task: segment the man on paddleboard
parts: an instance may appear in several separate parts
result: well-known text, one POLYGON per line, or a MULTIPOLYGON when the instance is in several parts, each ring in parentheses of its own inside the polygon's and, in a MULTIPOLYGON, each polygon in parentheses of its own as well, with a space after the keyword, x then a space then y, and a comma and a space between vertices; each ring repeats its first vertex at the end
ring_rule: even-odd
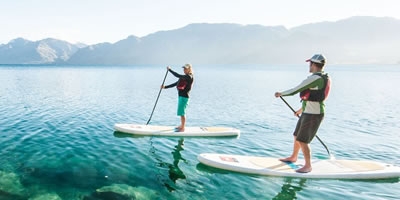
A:
POLYGON ((178 102, 177 115, 180 116, 181 120, 181 125, 177 127, 177 131, 182 132, 186 131, 185 130, 186 117, 185 116, 187 106, 189 102, 189 94, 191 90, 193 82, 193 72, 191 64, 184 64, 186 65, 182 66, 184 73, 184 75, 179 74, 172 70, 169 66, 167 67, 168 71, 176 77, 179 78, 178 81, 172 84, 166 86, 162 85, 161 87, 166 89, 169 88, 176 87, 178 91, 178 102))
POLYGON ((302 107, 294 114, 299 117, 294 133, 294 142, 293 151, 291 156, 279 160, 286 162, 296 162, 298 158, 298 154, 300 149, 302 150, 304 156, 305 162, 304 166, 301 168, 296 170, 296 172, 303 173, 312 172, 311 159, 311 149, 309 144, 315 136, 324 117, 325 106, 324 101, 328 96, 330 88, 330 80, 327 74, 323 70, 327 59, 321 54, 316 54, 305 62, 309 62, 309 71, 311 75, 297 86, 291 89, 281 92, 276 92, 274 97, 287 96, 291 96, 295 94, 300 93, 302 103, 302 107))

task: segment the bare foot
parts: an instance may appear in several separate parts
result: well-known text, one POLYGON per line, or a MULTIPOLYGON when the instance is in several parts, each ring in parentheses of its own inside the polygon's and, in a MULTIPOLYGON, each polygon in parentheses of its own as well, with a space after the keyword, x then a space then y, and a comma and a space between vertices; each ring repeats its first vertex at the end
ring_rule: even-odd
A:
POLYGON ((184 132, 186 130, 183 128, 176 128, 176 132, 184 132))
POLYGON ((305 166, 301 168, 296 170, 297 173, 307 173, 312 171, 312 167, 305 167, 305 166))
POLYGON ((296 162, 297 160, 297 158, 287 157, 289 158, 283 158, 279 159, 280 161, 285 162, 296 162))

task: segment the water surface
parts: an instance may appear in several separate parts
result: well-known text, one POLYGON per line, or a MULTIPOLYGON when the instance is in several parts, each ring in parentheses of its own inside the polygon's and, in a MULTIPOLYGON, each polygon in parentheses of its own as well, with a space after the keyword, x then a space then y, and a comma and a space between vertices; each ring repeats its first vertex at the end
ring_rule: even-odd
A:
MULTIPOLYGON (((199 164, 196 158, 199 153, 209 152, 261 156, 282 157, 291 154, 292 132, 296 123, 296 118, 282 101, 273 96, 274 92, 284 90, 299 84, 307 75, 308 66, 195 66, 195 81, 187 116, 187 126, 229 126, 241 129, 241 136, 237 138, 136 137, 113 132, 114 123, 147 123, 165 73, 165 67, 78 67, 42 66, 1 66, 0 71, 0 151, 0 199, 124 199, 135 196, 139 199, 342 199, 398 199, 400 184, 398 179, 371 181, 302 179, 248 175, 219 170, 199 164)), ((372 160, 400 165, 399 129, 400 98, 396 91, 400 81, 400 66, 328 66, 327 70, 332 78, 332 91, 327 102, 327 114, 318 134, 336 158, 372 160)), ((173 88, 162 92, 150 124, 179 125, 179 119, 176 115, 177 92, 173 88)), ((329 159, 327 153, 318 140, 313 140, 312 145, 313 159, 329 159)), ((300 106, 299 97, 284 98, 296 109, 300 106)), ((169 74, 165 83, 172 83, 176 79, 169 74)))

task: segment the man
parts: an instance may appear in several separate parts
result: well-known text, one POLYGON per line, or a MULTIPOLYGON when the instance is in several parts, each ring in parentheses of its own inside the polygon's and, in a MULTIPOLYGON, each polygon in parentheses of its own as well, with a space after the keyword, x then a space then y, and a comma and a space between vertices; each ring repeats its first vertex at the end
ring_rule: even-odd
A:
POLYGON ((185 116, 187 106, 189 102, 189 94, 191 90, 193 82, 193 73, 192 66, 189 64, 185 64, 183 67, 184 75, 179 74, 172 70, 169 66, 167 67, 168 71, 174 75, 175 77, 179 78, 178 81, 172 84, 166 86, 162 85, 161 87, 166 89, 169 88, 176 87, 178 91, 178 102, 177 115, 181 117, 181 122, 180 126, 177 127, 177 131, 182 132, 186 131, 185 130, 186 117, 185 116))
POLYGON ((330 88, 330 82, 329 77, 325 74, 323 70, 327 59, 321 54, 316 54, 305 62, 309 62, 309 72, 313 73, 299 85, 291 89, 281 92, 276 92, 274 97, 287 96, 291 96, 300 92, 300 96, 302 100, 302 106, 299 110, 295 112, 295 115, 300 116, 293 134, 294 136, 294 142, 293 151, 291 156, 279 160, 286 162, 296 162, 298 158, 298 154, 300 149, 302 150, 304 156, 305 162, 304 166, 295 171, 301 173, 307 173, 312 171, 311 160, 311 149, 309 144, 315 136, 324 117, 325 106, 324 101, 328 96, 330 88))

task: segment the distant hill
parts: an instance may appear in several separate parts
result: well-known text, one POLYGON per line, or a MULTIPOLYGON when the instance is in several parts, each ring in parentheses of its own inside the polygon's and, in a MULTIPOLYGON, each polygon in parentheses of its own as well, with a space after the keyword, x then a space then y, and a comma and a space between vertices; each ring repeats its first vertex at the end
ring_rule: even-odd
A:
POLYGON ((305 25, 291 29, 292 33, 299 34, 303 33, 308 35, 308 41, 312 48, 326 53, 328 57, 336 63, 373 64, 377 63, 388 64, 392 64, 399 63, 400 59, 400 54, 395 52, 400 48, 400 20, 392 18, 364 17, 353 17, 348 19, 342 20, 335 22, 324 22, 305 25))
POLYGON ((266 27, 255 25, 249 26, 245 26, 234 24, 192 24, 183 28, 169 31, 161 31, 142 38, 131 36, 114 44, 100 44, 86 47, 81 49, 66 62, 72 64, 141 64, 155 64, 178 63, 193 62, 191 63, 214 64, 249 63, 255 63, 259 61, 253 61, 254 57, 266 54, 259 51, 265 45, 272 44, 279 40, 282 36, 287 34, 287 30, 283 27, 266 27))
POLYGON ((51 64, 59 62, 64 62, 68 60, 72 54, 74 54, 80 47, 84 47, 87 45, 77 44, 79 45, 74 45, 64 41, 50 38, 34 42, 22 38, 18 38, 9 42, 8 44, 0 45, 0 64, 51 64))
POLYGON ((53 43, 46 40, 31 42, 21 39, 16 39, 5 45, 0 45, 0 63, 47 63, 79 65, 106 65, 181 64, 188 62, 195 64, 291 64, 300 63, 315 53, 322 53, 326 55, 330 64, 391 64, 400 63, 400 54, 396 52, 400 47, 400 20, 383 17, 352 17, 347 19, 334 22, 323 22, 304 25, 290 29, 280 26, 243 25, 235 24, 191 24, 179 29, 157 32, 144 37, 130 36, 113 44, 105 43, 81 47, 52 39, 53 43))

